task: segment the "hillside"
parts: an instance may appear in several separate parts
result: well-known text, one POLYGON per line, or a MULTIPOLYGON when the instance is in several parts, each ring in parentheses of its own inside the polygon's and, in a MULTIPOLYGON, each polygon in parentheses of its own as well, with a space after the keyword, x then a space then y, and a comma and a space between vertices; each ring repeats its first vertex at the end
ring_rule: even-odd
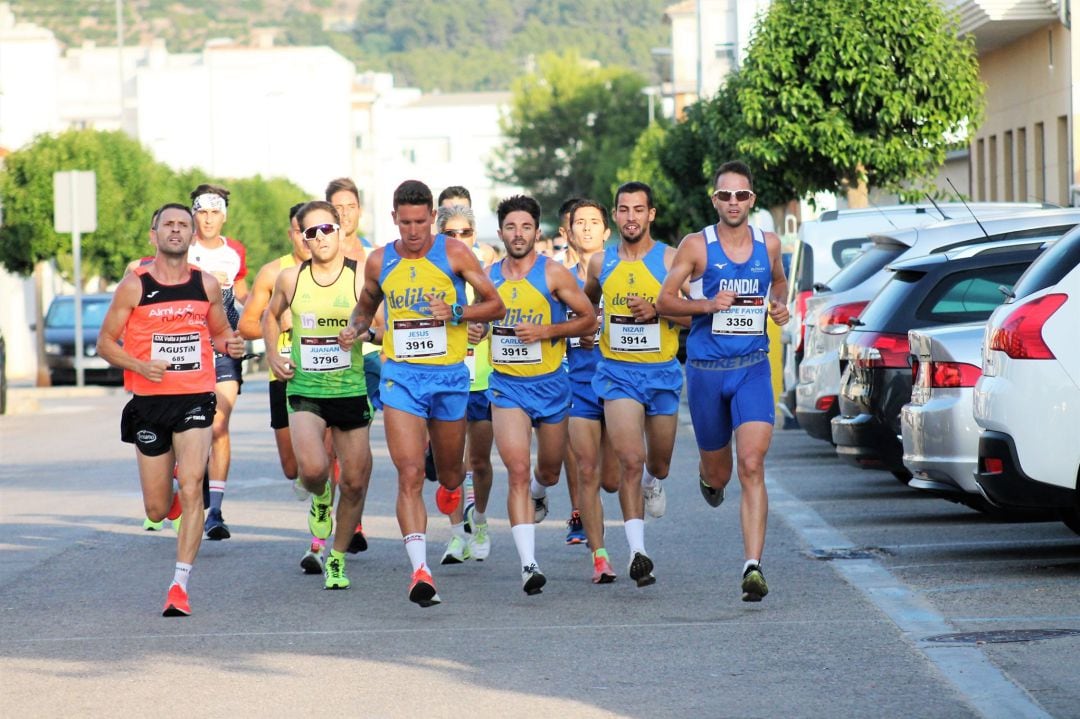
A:
MULTIPOLYGON (((529 69, 532 57, 546 51, 572 48, 602 63, 631 67, 653 81, 668 68, 659 66, 650 49, 670 45, 670 27, 663 22, 663 10, 670 0, 455 0, 185 0, 124 0, 125 44, 137 44, 161 37, 173 53, 200 48, 208 39, 229 38, 240 43, 252 43, 258 34, 273 33, 275 43, 285 45, 329 45, 356 63, 358 68, 394 72, 397 84, 444 91, 508 90, 514 78, 529 69)), ((9 0, 18 19, 48 27, 65 46, 76 46, 88 41, 114 46, 116 39, 115 0, 9 0)))

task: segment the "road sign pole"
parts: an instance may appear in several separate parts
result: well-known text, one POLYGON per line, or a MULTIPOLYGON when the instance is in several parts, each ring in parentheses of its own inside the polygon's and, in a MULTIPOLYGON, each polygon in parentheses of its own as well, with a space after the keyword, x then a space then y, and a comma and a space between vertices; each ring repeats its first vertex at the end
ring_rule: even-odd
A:
MULTIPOLYGON (((73 257, 74 265, 74 286, 75 336, 74 359, 76 378, 76 384, 79 388, 84 386, 84 369, 83 365, 84 353, 84 346, 82 300, 81 245, 81 235, 79 224, 76 220, 72 228, 73 257)), ((71 206, 72 218, 78 218, 79 201, 77 184, 74 180, 74 173, 71 173, 71 206)))

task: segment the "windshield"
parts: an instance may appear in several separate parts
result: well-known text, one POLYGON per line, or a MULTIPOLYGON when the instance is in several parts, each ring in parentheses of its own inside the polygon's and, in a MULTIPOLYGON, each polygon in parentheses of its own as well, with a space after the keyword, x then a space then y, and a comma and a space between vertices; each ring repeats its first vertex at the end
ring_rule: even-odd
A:
POLYGON ((846 291, 861 284, 870 277, 882 270, 888 263, 900 255, 907 247, 899 244, 883 243, 875 243, 843 268, 826 283, 828 289, 835 292, 846 291))
MULTIPOLYGON (((74 300, 55 300, 49 310, 45 323, 47 327, 57 329, 75 329, 75 307, 74 300)), ((93 301, 84 299, 82 305, 82 322, 84 328, 100 328, 109 306, 109 302, 97 300, 93 301)))
POLYGON ((1020 278, 1013 289, 1015 298, 1022 298, 1058 283, 1080 262, 1080 228, 1070 232, 1046 251, 1020 278))

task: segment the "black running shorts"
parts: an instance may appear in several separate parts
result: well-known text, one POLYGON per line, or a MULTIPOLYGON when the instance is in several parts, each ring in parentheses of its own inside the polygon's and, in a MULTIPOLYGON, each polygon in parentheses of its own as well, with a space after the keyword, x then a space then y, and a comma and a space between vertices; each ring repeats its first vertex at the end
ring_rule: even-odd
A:
POLYGON ((141 454, 152 457, 164 454, 172 448, 172 434, 192 429, 212 427, 216 407, 216 396, 212 392, 178 395, 134 396, 124 408, 121 420, 121 438, 123 442, 135 444, 141 454))

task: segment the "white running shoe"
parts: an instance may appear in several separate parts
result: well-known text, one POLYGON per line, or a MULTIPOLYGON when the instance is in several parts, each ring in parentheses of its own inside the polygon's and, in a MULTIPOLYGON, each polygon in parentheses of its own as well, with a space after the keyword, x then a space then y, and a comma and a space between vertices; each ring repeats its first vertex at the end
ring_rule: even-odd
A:
POLYGON ((548 497, 546 494, 540 498, 532 498, 534 506, 534 523, 541 523, 548 513, 549 503, 548 497))
POLYGON ((489 557, 491 546, 491 541, 486 521, 484 524, 473 524, 473 532, 469 539, 470 550, 472 558, 478 561, 483 561, 489 557))
POLYGON ((661 480, 656 480, 652 487, 642 487, 645 513, 654 518, 659 518, 663 516, 666 510, 666 495, 663 488, 663 484, 661 480))
POLYGON ((454 564, 460 564, 471 558, 471 550, 467 542, 463 542, 459 537, 454 536, 449 542, 445 551, 442 557, 441 564, 445 565, 454 564))
POLYGON ((542 588, 546 583, 546 578, 535 563, 522 567, 522 573, 523 589, 527 595, 534 595, 542 592, 542 588))

